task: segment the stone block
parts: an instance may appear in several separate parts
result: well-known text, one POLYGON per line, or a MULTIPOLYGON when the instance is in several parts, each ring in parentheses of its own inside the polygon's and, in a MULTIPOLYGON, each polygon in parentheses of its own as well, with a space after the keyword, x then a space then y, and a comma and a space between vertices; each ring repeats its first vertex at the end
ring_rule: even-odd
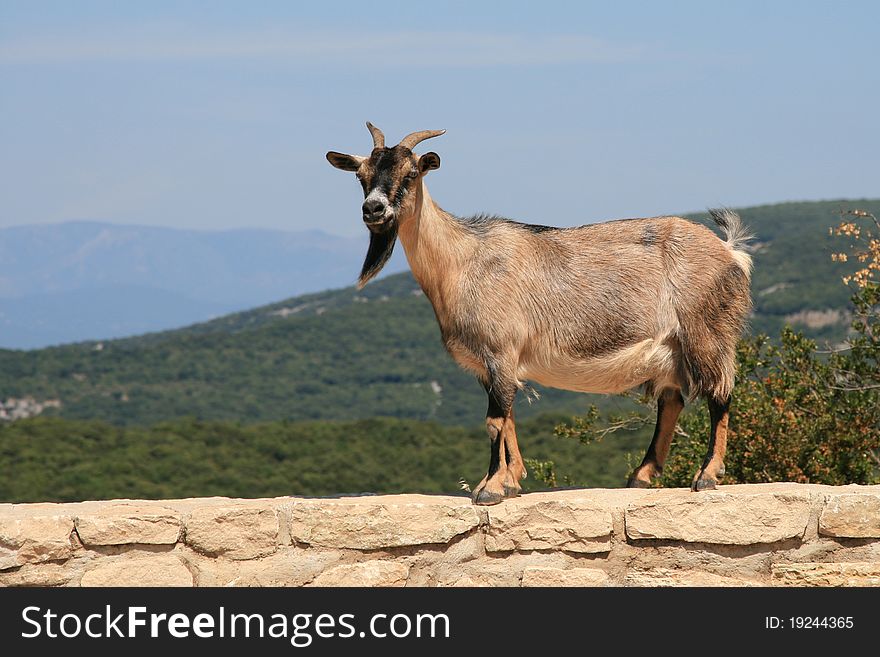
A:
POLYGON ((198 552, 212 556, 221 556, 235 560, 242 560, 258 558, 275 552, 278 547, 279 521, 274 509, 256 506, 208 506, 194 509, 185 519, 185 543, 198 552))
POLYGON ((403 562, 372 560, 359 563, 340 565, 331 568, 318 575, 313 581, 306 585, 310 587, 404 587, 410 570, 403 562))
POLYGON ((332 500, 296 500, 288 509, 290 516, 290 536, 294 542, 315 547, 345 548, 367 550, 434 544, 445 544, 455 537, 468 532, 480 525, 480 515, 469 499, 463 498, 417 495, 397 495, 378 498, 344 498, 332 500))
POLYGON ((597 506, 591 501, 568 496, 558 500, 542 499, 536 503, 527 496, 503 502, 500 506, 488 508, 489 521, 485 542, 487 552, 541 550, 557 550, 581 553, 596 553, 607 552, 611 549, 612 517, 608 510, 597 506))
POLYGON ((773 584, 777 586, 808 586, 831 587, 880 587, 880 563, 816 563, 774 564, 771 569, 773 584))
POLYGON ((624 580, 624 586, 645 587, 748 587, 761 586, 760 582, 698 570, 679 570, 663 568, 654 568, 645 570, 634 570, 627 573, 624 580))
POLYGON ((84 572, 80 584, 83 587, 193 587, 193 576, 177 556, 169 554, 159 554, 129 558, 102 559, 84 572))
POLYGON ((10 515, 0 516, 0 570, 11 568, 24 564, 67 559, 72 555, 76 544, 70 539, 74 528, 74 518, 64 515, 10 515))
POLYGON ((740 545, 772 543, 803 536, 810 518, 812 502, 809 492, 740 492, 726 492, 721 489, 696 493, 688 491, 658 491, 657 495, 643 498, 627 508, 625 518, 627 536, 632 539, 662 539, 701 543, 740 545))
POLYGON ((822 535, 835 537, 858 538, 880 538, 880 493, 848 493, 837 495, 829 495, 819 518, 819 531, 822 535))
POLYGON ((576 568, 566 569, 531 567, 523 570, 522 587, 597 587, 610 585, 609 575, 604 571, 596 568, 576 568))
POLYGON ((109 505, 95 512, 78 516, 75 523, 78 535, 85 546, 137 544, 173 544, 177 542, 181 532, 181 521, 178 513, 171 509, 153 506, 123 505, 109 505))

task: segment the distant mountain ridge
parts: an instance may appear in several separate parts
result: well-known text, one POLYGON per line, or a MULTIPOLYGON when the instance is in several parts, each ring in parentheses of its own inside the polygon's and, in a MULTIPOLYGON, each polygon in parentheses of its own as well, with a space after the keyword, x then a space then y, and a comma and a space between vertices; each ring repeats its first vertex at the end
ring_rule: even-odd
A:
MULTIPOLYGON (((333 236, 318 230, 302 232, 256 229, 200 231, 79 221, 66 223, 0 228, 0 348, 31 348, 91 339, 107 339, 178 327, 299 294, 347 285, 355 281, 368 239, 333 236)), ((399 258, 390 264, 389 272, 404 270, 406 264, 399 258)))

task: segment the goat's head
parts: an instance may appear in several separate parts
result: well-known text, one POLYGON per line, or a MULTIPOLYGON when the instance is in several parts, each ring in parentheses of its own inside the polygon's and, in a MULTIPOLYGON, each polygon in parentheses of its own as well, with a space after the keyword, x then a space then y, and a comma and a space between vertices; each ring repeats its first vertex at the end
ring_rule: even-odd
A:
POLYGON ((380 129, 367 122, 367 126, 373 138, 373 150, 369 156, 352 155, 331 151, 326 154, 327 160, 338 169, 355 172, 362 186, 365 198, 362 208, 362 217, 371 234, 369 250, 358 283, 360 288, 378 273, 391 255, 397 235, 398 224, 401 219, 411 215, 415 208, 416 192, 423 176, 429 171, 440 167, 440 158, 434 151, 418 156, 411 151, 421 141, 444 134, 444 130, 414 132, 405 137, 397 146, 391 148, 385 147, 385 138, 380 129))

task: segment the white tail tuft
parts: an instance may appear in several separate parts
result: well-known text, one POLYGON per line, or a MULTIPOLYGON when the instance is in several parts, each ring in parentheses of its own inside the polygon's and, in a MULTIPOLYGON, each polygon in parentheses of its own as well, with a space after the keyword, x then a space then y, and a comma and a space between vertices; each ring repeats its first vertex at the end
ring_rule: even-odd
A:
POLYGON ((754 237, 748 230, 737 213, 727 208, 709 209, 708 213, 716 224, 720 227, 726 238, 726 244, 740 268, 750 277, 752 268, 752 258, 746 250, 748 243, 754 237))

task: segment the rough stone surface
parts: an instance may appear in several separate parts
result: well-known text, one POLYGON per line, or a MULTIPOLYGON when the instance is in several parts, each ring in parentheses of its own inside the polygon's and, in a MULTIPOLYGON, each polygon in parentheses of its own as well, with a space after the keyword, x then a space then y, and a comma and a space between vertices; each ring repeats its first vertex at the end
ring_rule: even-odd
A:
POLYGON ((489 522, 486 538, 486 550, 490 552, 536 550, 558 550, 583 553, 607 552, 611 549, 612 517, 610 512, 583 498, 547 499, 535 502, 528 497, 521 497, 489 509, 489 522))
POLYGON ((195 509, 186 519, 186 543, 198 552, 209 555, 221 555, 229 559, 244 560, 265 556, 272 553, 277 549, 279 529, 278 518, 274 509, 251 506, 227 506, 218 508, 211 507, 195 509))
POLYGON ((632 539, 662 539, 701 543, 739 545, 770 543, 803 536, 809 521, 812 504, 811 494, 790 487, 744 492, 744 487, 738 486, 695 494, 688 491, 660 491, 637 502, 626 509, 626 535, 632 539))
POLYGON ((610 580, 608 575, 605 571, 594 568, 578 568, 566 569, 533 567, 523 570, 522 587, 593 587, 610 585, 610 580))
POLYGON ((819 563, 775 564, 772 568, 773 583, 778 586, 811 586, 834 587, 880 587, 880 564, 876 563, 819 563))
POLYGON ((75 523, 77 532, 84 545, 161 544, 175 544, 178 540, 181 530, 180 516, 171 509, 151 506, 133 505, 113 505, 92 513, 78 516, 75 523))
MULTIPOLYGON (((819 532, 823 535, 837 537, 864 538, 880 538, 880 491, 872 493, 852 493, 829 496, 819 518, 819 532)), ((880 487, 867 487, 876 489, 880 487)))
POLYGON ((76 577, 74 569, 65 564, 51 563, 37 563, 25 565, 17 569, 0 572, 0 587, 49 587, 68 586, 76 577))
POLYGON ((98 563, 95 567, 86 570, 79 584, 84 587, 102 587, 121 586, 144 587, 193 587, 193 576, 177 556, 166 554, 152 556, 144 556, 133 558, 119 558, 98 563))
POLYGON ((0 516, 0 570, 24 564, 69 558, 72 554, 74 546, 70 539, 74 527, 73 518, 65 515, 26 515, 18 516, 0 516))
POLYGON ((320 574, 306 586, 317 587, 335 587, 346 586, 369 587, 404 587, 408 576, 409 568, 404 564, 391 561, 383 561, 373 560, 360 563, 336 566, 320 574))
POLYGON ((252 560, 234 561, 221 558, 208 558, 197 555, 189 560, 190 567, 194 574, 196 586, 224 586, 247 587, 261 586, 286 587, 296 587, 305 585, 324 571, 342 562, 344 558, 343 553, 337 550, 308 550, 287 546, 266 557, 252 560))
POLYGON ((480 523, 480 514, 467 498, 438 497, 422 495, 396 495, 381 497, 345 498, 330 500, 296 500, 289 509, 290 521, 289 528, 291 539, 297 543, 316 547, 347 548, 365 550, 431 544, 445 544, 455 537, 475 529, 480 523))
POLYGON ((675 570, 664 568, 656 568, 649 570, 638 570, 632 571, 626 575, 624 585, 629 586, 654 587, 741 587, 758 586, 760 582, 741 578, 715 574, 715 573, 697 570, 675 570))
POLYGON ((503 562, 499 563, 494 560, 490 562, 482 561, 455 568, 446 568, 439 572, 436 580, 432 584, 438 587, 520 587, 522 570, 516 565, 509 565, 503 562))
POLYGON ((20 564, 17 557, 17 550, 4 547, 0 544, 0 572, 19 566, 20 564))

